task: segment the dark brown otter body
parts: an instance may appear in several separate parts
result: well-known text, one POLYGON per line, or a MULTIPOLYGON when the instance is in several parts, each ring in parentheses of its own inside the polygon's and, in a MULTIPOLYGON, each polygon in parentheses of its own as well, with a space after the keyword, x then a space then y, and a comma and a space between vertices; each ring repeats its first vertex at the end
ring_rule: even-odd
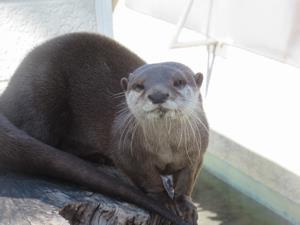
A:
POLYGON ((114 97, 114 93, 121 93, 120 79, 144 64, 143 60, 115 42, 102 36, 91 34, 70 34, 52 40, 34 49, 23 61, 12 78, 7 88, 0 98, 0 158, 0 164, 24 171, 65 179, 88 187, 93 190, 120 198, 138 205, 155 212, 178 224, 184 224, 183 221, 140 192, 129 187, 96 169, 93 165, 83 159, 91 159, 95 161, 103 159, 111 159, 111 141, 112 125, 119 109, 118 105, 124 103, 125 99, 114 97))

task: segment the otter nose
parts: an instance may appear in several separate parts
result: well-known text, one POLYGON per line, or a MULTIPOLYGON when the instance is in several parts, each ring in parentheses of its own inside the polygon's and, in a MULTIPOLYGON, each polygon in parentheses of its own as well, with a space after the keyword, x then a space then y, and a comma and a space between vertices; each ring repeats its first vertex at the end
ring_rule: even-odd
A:
POLYGON ((155 93, 148 95, 148 97, 154 105, 155 104, 160 104, 165 102, 169 96, 169 94, 168 93, 156 92, 155 93))

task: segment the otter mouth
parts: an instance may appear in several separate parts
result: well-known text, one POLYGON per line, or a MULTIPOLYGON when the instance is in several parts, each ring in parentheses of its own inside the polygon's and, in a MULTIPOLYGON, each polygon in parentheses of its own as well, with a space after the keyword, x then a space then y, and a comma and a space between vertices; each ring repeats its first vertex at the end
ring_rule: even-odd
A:
POLYGON ((159 118, 161 118, 165 116, 168 111, 169 113, 170 109, 165 108, 161 106, 158 107, 152 110, 147 112, 147 114, 154 114, 158 115, 159 118))
POLYGON ((153 113, 154 111, 154 113, 158 112, 161 113, 165 113, 169 111, 170 110, 161 106, 158 107, 148 112, 149 113, 153 113))

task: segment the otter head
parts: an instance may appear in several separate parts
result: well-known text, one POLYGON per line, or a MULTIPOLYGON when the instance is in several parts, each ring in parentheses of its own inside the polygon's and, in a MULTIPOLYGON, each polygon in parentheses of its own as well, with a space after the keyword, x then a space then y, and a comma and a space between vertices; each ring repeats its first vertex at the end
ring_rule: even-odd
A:
POLYGON ((200 73, 194 74, 189 68, 182 64, 173 62, 165 62, 167 63, 148 64, 141 66, 130 74, 128 78, 121 78, 121 85, 125 92, 126 100, 129 110, 138 120, 159 119, 168 118, 175 119, 182 116, 191 114, 201 103, 200 88, 204 76, 200 73))

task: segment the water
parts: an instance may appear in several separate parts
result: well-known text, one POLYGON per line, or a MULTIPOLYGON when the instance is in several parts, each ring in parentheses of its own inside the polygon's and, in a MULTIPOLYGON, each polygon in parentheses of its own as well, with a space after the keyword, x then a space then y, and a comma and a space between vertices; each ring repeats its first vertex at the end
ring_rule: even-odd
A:
POLYGON ((198 225, 293 225, 291 223, 274 213, 265 207, 236 190, 215 177, 205 170, 202 170, 198 179, 198 181, 193 194, 193 199, 199 204, 198 221, 198 225))

